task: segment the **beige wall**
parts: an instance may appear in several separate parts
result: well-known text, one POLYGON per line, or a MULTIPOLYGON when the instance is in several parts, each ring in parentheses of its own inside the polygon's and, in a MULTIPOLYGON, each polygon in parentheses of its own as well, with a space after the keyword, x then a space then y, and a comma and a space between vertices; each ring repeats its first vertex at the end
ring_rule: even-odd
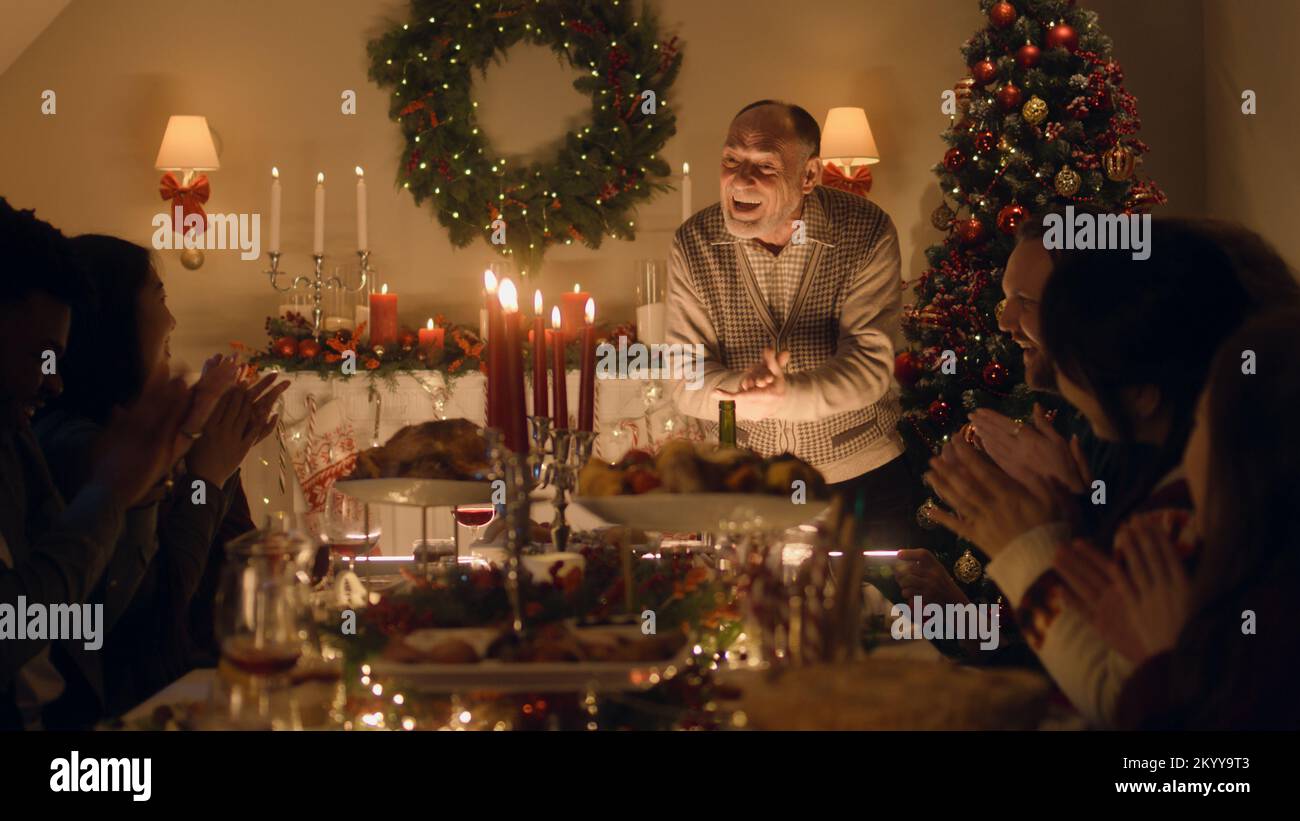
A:
POLYGON ((1300 34, 1300 4, 1290 0, 1253 0, 1249 4, 1230 0, 1206 0, 1204 18, 1207 72, 1204 97, 1206 148, 1206 212, 1210 215, 1240 221, 1266 235, 1295 268, 1300 266, 1300 234, 1294 209, 1300 186, 1300 89, 1297 85, 1297 38, 1300 34), (1243 115, 1241 93, 1248 88, 1257 94, 1258 111, 1254 116, 1243 115))
MULTIPOLYGON (((401 295, 403 317, 412 325, 437 310, 464 321, 476 316, 480 271, 492 255, 482 243, 455 251, 429 213, 389 185, 400 149, 397 128, 387 119, 385 94, 366 79, 365 42, 406 11, 403 0, 227 0, 204 7, 153 0, 75 0, 0 79, 0 193, 72 232, 100 231, 148 242, 151 217, 161 210, 152 163, 169 113, 205 114, 220 138, 222 168, 211 175, 214 192, 209 211, 266 211, 270 166, 276 163, 284 174, 285 265, 303 270, 310 244, 311 178, 322 169, 331 183, 326 250, 337 263, 353 261, 352 167, 368 169, 371 244, 383 279, 401 295), (58 115, 41 117, 38 96, 45 87, 58 91, 58 115), (350 88, 358 92, 358 115, 340 115, 339 93, 350 88), (196 8, 215 10, 196 21, 196 8)), ((685 43, 685 65, 674 94, 680 130, 664 152, 674 165, 692 162, 696 208, 717 200, 716 158, 727 121, 741 104, 766 96, 795 99, 821 119, 831 105, 866 106, 883 158, 872 194, 899 225, 906 276, 921 273, 924 247, 938 238, 927 219, 938 197, 930 167, 943 155, 938 95, 964 73, 958 46, 982 23, 975 0, 812 0, 798 5, 780 0, 661 0, 661 18, 685 43)), ((1173 211, 1196 214, 1205 208, 1200 0, 1098 1, 1096 7, 1141 102, 1146 136, 1155 149, 1146 167, 1169 191, 1173 211)), ((174 350, 190 362, 234 339, 261 343, 263 319, 277 304, 256 262, 240 262, 235 252, 212 252, 200 272, 184 271, 173 252, 165 254, 173 309, 180 320, 174 350)), ((581 104, 548 53, 528 49, 490 76, 482 92, 486 131, 523 150, 556 133, 581 104)), ((541 275, 543 289, 552 294, 578 280, 593 291, 603 316, 630 317, 634 259, 665 256, 679 213, 679 198, 668 193, 642 209, 638 242, 609 242, 599 253, 576 247, 551 251, 541 275)), ((1241 151, 1233 161, 1257 165, 1260 151, 1241 151)), ((1279 138, 1273 123, 1261 117, 1253 127, 1279 138)), ((1283 117, 1281 103, 1268 100, 1266 110, 1283 117)), ((1256 165, 1259 178, 1276 171, 1256 165)))

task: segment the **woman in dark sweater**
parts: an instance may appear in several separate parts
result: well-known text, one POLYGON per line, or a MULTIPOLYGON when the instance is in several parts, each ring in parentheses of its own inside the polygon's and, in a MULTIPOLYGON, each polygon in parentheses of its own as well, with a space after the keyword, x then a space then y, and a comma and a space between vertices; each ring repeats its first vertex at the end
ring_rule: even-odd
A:
POLYGON ((1300 630, 1297 626, 1295 598, 1300 582, 1300 434, 1291 417, 1296 396, 1300 396, 1300 308, 1288 307, 1254 318, 1224 344, 1216 355, 1183 460, 1203 546, 1191 575, 1177 558, 1177 547, 1156 531, 1136 531, 1119 549, 1116 561, 1089 554, 1066 578, 1099 632, 1139 667, 1121 691, 1118 713, 1120 726, 1159 729, 1300 729, 1300 630))
MULTIPOLYGON (((248 449, 275 426, 269 412, 284 385, 270 389, 270 377, 253 386, 234 385, 234 360, 215 357, 207 362, 201 382, 223 393, 184 461, 146 503, 131 510, 112 560, 121 569, 115 589, 101 591, 108 637, 96 658, 79 658, 76 646, 61 650, 78 669, 98 671, 86 677, 89 687, 71 689, 56 711, 66 726, 79 726, 129 708, 193 667, 189 626, 192 608, 211 612, 211 604, 195 597, 233 528, 223 526, 235 511, 234 527, 250 525, 237 469, 248 449)), ((74 313, 66 358, 60 361, 64 393, 34 426, 58 488, 69 498, 84 483, 102 428, 115 409, 130 403, 154 371, 169 368, 168 339, 175 322, 167 306, 164 286, 148 249, 110 236, 86 235, 71 242, 91 281, 93 299, 74 313)))

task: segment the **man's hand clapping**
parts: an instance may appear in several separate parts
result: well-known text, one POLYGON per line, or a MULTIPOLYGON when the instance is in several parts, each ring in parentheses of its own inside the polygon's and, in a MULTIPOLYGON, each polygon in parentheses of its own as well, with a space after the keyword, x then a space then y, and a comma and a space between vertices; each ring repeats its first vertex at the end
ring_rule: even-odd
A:
POLYGON ((786 390, 785 369, 789 362, 790 352, 784 351, 779 354, 773 348, 764 348, 762 354, 763 360, 750 368, 742 377, 736 391, 714 390, 714 400, 734 400, 736 404, 737 418, 760 419, 769 417, 784 398, 786 390))

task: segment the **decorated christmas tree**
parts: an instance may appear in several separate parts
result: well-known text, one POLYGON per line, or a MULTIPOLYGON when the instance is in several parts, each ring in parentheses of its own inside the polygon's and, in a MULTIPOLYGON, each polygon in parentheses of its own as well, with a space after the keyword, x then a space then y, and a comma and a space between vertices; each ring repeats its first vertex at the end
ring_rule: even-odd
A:
MULTIPOLYGON (((950 127, 942 134, 949 147, 935 170, 944 202, 932 214, 932 224, 946 236, 926 251, 928 268, 915 283, 915 302, 904 311, 903 327, 910 345, 896 356, 896 375, 903 389, 904 417, 900 427, 914 459, 927 458, 964 427, 969 410, 985 406, 1016 419, 1029 415, 1036 396, 1026 387, 1019 349, 996 325, 1002 299, 1001 275, 1015 243, 1016 226, 1053 208, 1073 204, 1111 213, 1140 211, 1165 200, 1155 183, 1140 180, 1136 172, 1147 147, 1136 135, 1140 127, 1135 98, 1124 89, 1122 68, 1111 58, 1111 40, 1102 34, 1096 13, 1076 6, 1074 0, 979 0, 987 23, 961 47, 970 74, 954 87, 950 127)), ((979 567, 958 542, 939 556, 976 597, 996 593, 981 583, 979 567)))

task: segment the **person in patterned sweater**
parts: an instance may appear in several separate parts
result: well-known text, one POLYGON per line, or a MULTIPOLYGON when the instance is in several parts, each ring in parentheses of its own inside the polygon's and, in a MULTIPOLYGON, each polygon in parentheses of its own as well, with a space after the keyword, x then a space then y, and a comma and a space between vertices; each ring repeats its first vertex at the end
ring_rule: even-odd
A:
MULTIPOLYGON (((1041 304, 1042 343, 1056 370, 1060 394, 1085 416, 1096 435, 1111 442, 1148 444, 1156 453, 1127 498, 1108 498, 1113 525, 1092 533, 1092 545, 1108 554, 1144 533, 1158 533, 1190 566, 1196 562, 1199 541, 1191 520, 1192 501, 1179 464, 1191 429, 1195 405, 1217 347, 1249 316, 1263 307, 1295 300, 1296 286, 1284 265, 1247 260, 1225 247, 1211 225, 1184 220, 1158 219, 1152 223, 1153 254, 1149 260, 1135 261, 1127 251, 1083 251, 1064 255, 1048 281, 1041 304)), ((933 462, 927 479, 952 512, 940 511, 933 518, 992 556, 986 570, 1007 597, 1031 647, 1066 696, 1091 724, 1116 725, 1119 695, 1135 666, 1100 635, 1064 587, 1058 566, 1084 547, 1071 541, 1080 531, 1060 485, 1031 477, 1014 479, 958 436, 933 462)))
POLYGON ((870 516, 860 526, 873 547, 900 547, 909 540, 919 488, 902 460, 903 444, 895 428, 901 412, 892 388, 893 346, 901 310, 900 256, 896 229, 888 215, 864 197, 821 186, 820 127, 808 112, 793 104, 764 100, 746 106, 733 119, 722 151, 720 201, 691 216, 676 232, 669 262, 667 343, 703 347, 702 380, 676 383, 673 396, 681 412, 716 423, 719 399, 736 401, 737 443, 767 456, 789 451, 817 467, 835 492, 868 498, 870 516))

